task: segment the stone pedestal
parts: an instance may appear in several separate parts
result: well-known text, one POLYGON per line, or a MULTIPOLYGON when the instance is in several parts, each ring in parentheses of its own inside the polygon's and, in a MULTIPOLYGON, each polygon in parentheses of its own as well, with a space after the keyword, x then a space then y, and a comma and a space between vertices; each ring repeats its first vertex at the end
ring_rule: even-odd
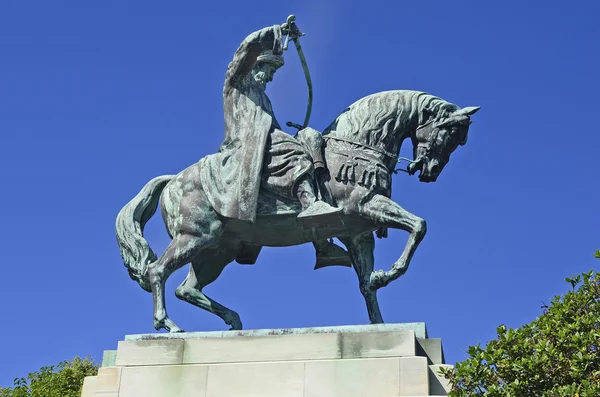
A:
POLYGON ((97 376, 86 378, 82 397, 329 397, 374 397, 446 395, 447 382, 438 374, 439 368, 445 366, 441 340, 427 337, 424 323, 271 330, 259 330, 195 333, 131 335, 119 342, 117 351, 105 351, 102 367, 97 376))

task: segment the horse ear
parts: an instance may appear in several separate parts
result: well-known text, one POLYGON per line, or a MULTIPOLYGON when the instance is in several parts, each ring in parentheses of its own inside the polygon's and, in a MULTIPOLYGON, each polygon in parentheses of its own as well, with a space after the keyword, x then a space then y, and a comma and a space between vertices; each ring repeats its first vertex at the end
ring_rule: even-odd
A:
POLYGON ((471 106, 460 109, 455 114, 465 115, 470 116, 477 112, 481 107, 479 106, 471 106))
POLYGON ((436 125, 439 128, 449 126, 455 124, 459 124, 469 120, 470 116, 475 113, 480 109, 480 106, 474 106, 476 107, 470 106, 472 107, 466 107, 458 110, 450 114, 448 118, 436 125))

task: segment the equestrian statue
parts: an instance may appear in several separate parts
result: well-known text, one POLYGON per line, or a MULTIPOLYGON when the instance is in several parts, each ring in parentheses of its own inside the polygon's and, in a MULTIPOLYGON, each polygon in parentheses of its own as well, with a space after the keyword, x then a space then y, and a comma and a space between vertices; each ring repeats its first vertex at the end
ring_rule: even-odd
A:
POLYGON ((435 182, 457 147, 466 144, 471 117, 480 107, 460 107, 424 92, 399 90, 375 93, 357 101, 340 114, 322 133, 308 126, 312 103, 312 83, 300 42, 302 35, 292 14, 283 25, 270 26, 252 33, 241 43, 227 69, 223 92, 225 137, 217 153, 206 156, 178 174, 159 176, 149 181, 116 217, 116 232, 122 258, 131 278, 153 296, 154 328, 175 332, 183 332, 168 316, 165 303, 165 282, 172 273, 187 264, 191 264, 188 276, 175 292, 177 297, 219 316, 234 330, 243 329, 239 314, 203 294, 204 287, 215 281, 228 263, 254 264, 263 246, 281 247, 312 243, 315 249, 315 269, 330 266, 349 266, 356 271, 371 323, 383 323, 376 292, 406 272, 417 247, 426 234, 426 222, 391 200, 392 177, 396 172, 402 143, 407 139, 413 144, 413 158, 405 170, 410 176, 418 172, 420 181, 435 182), (291 39, 301 59, 308 86, 309 102, 304 124, 286 123, 299 131, 293 136, 283 131, 274 114, 266 89, 277 70, 284 65, 284 54, 291 39), (389 227, 404 230, 411 234, 401 255, 388 271, 374 270, 375 236, 385 238, 389 227), (158 258, 143 236, 144 226, 154 214, 159 204, 163 219, 172 241, 158 258), (332 242, 334 237, 343 243, 345 249, 332 242))

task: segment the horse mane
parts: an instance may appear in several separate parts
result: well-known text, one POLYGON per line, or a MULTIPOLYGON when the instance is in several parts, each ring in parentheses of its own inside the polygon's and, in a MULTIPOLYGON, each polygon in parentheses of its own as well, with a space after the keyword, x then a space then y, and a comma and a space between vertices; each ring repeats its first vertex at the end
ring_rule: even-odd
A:
POLYGON ((324 130, 323 135, 328 135, 357 140, 373 146, 379 146, 382 142, 389 144, 393 135, 400 127, 407 128, 416 128, 433 118, 442 119, 460 108, 442 99, 420 91, 399 90, 376 93, 360 99, 350 106, 342 113, 324 130))

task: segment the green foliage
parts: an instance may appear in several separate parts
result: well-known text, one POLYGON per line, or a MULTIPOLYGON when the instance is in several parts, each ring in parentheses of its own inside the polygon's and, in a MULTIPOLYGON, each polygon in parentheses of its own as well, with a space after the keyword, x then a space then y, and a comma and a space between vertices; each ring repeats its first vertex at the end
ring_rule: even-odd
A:
POLYGON ((596 250, 595 256, 596 258, 600 258, 600 250, 596 250))
POLYGON ((87 376, 93 376, 97 375, 99 366, 88 358, 83 359, 76 357, 75 360, 62 362, 55 366, 49 366, 43 367, 37 372, 31 373, 25 378, 19 378, 15 379, 13 387, 4 389, 0 388, 0 397, 80 397, 84 378, 87 376))
POLYGON ((600 397, 600 275, 591 271, 565 280, 574 288, 564 295, 554 297, 550 306, 543 306, 543 314, 532 322, 517 329, 510 329, 503 325, 497 328, 497 339, 491 341, 483 349, 479 345, 468 347, 469 358, 459 364, 453 369, 442 371, 452 384, 452 390, 449 394, 453 397, 473 397, 477 396, 500 397, 567 397, 600 397))

